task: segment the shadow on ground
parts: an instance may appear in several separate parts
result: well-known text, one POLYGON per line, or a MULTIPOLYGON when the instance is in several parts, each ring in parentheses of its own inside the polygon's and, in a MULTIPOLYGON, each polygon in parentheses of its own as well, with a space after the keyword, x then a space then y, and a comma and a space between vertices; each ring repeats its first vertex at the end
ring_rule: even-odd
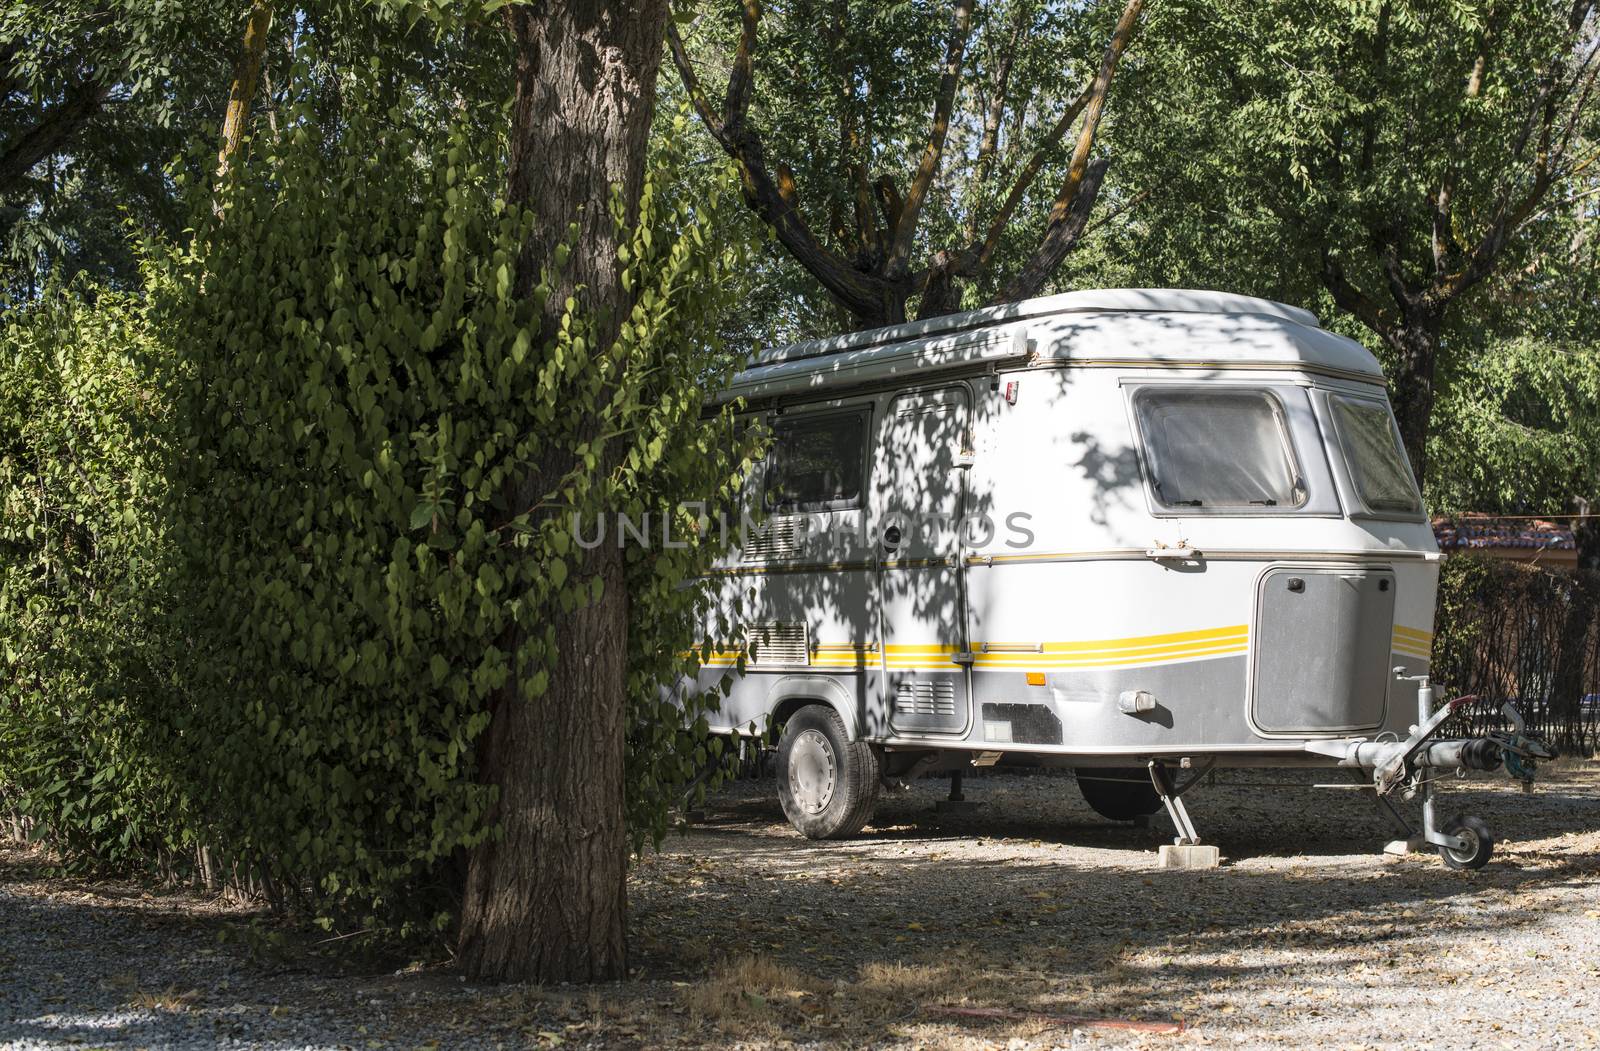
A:
MULTIPOLYGON (((1548 791, 1529 797, 1508 788, 1461 783, 1441 798, 1441 813, 1481 813, 1503 839, 1491 867, 1473 874, 1446 870, 1436 857, 1387 858, 1378 853, 1389 832, 1364 794, 1304 787, 1326 775, 1230 772, 1194 793, 1189 806, 1206 839, 1223 847, 1225 865, 1212 873, 1157 870, 1154 849, 1172 834, 1163 817, 1146 829, 1103 821, 1086 808, 1069 778, 1007 776, 967 781, 966 796, 977 804, 953 815, 934 811, 945 784, 934 780, 887 802, 866 835, 844 843, 810 843, 789 832, 766 786, 743 784, 708 805, 705 822, 641 866, 633 897, 636 955, 647 972, 693 981, 708 970, 738 984, 726 961, 748 956, 852 989, 897 968, 900 985, 877 1010, 846 992, 847 1013, 817 1008, 815 1019, 866 1045, 913 1038, 929 1004, 960 1003, 1063 1015, 1150 1019, 1182 1016, 1197 1025, 1278 1013, 1310 1022, 1346 1012, 1354 1040, 1381 1039, 1389 1016, 1401 1033, 1422 989, 1490 1027, 1505 1023, 1457 992, 1471 979, 1544 944, 1558 909, 1600 902, 1600 777, 1581 769, 1562 774, 1548 791)), ((757 990, 763 1012, 773 1013, 774 990, 757 990)), ((1331 1033, 1306 1030, 1321 1044, 1331 1033)))
POLYGON ((86 1046, 459 1047, 924 1046, 1174 1046, 1191 1042, 1424 1047, 1412 1034, 1449 1031, 1458 1042, 1546 1046, 1594 1042, 1592 1007, 1600 964, 1600 764, 1567 764, 1533 797, 1489 781, 1452 785, 1440 809, 1484 815, 1503 842, 1488 869, 1453 873, 1432 857, 1386 858, 1378 852, 1388 830, 1357 793, 1262 786, 1316 777, 1232 772, 1197 790, 1190 807, 1205 837, 1223 847, 1225 867, 1208 873, 1157 870, 1154 849, 1172 834, 1163 817, 1143 829, 1101 820, 1081 802, 1071 778, 1005 775, 967 780, 968 810, 938 814, 948 783, 929 780, 886 800, 873 827, 855 841, 813 844, 787 828, 766 784, 742 782, 708 802, 704 822, 636 863, 630 882, 634 980, 593 990, 472 986, 438 965, 353 975, 252 951, 237 936, 249 912, 138 887, 51 879, 26 852, 0 851, 0 1047, 86 1046), (1173 1036, 1097 1027, 1058 1019, 1184 1020, 1187 1031, 1173 1036), (936 1014, 947 1005, 1048 1015, 985 1021, 936 1014))

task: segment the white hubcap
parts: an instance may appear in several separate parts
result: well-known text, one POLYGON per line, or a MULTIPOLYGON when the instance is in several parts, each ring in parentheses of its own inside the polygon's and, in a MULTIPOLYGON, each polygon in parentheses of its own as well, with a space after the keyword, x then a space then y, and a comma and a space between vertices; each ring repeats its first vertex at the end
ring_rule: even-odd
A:
POLYGON ((1464 845, 1460 848, 1451 847, 1447 848, 1455 859, 1463 863, 1470 862, 1477 852, 1479 847, 1479 838, 1476 832, 1469 828, 1459 828, 1454 834, 1463 841, 1464 845))
POLYGON ((814 729, 807 729, 796 736, 790 751, 788 767, 789 790, 797 805, 807 814, 819 814, 827 808, 834 793, 836 777, 836 766, 832 749, 825 735, 814 729))

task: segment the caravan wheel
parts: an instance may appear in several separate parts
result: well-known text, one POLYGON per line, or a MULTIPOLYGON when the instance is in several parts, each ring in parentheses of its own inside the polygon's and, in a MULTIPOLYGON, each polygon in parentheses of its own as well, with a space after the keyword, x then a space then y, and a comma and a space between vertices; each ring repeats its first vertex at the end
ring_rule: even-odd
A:
POLYGON ((1097 813, 1111 820, 1130 821, 1152 815, 1161 809, 1163 804, 1146 771, 1139 768, 1096 768, 1092 770, 1077 769, 1077 780, 1084 799, 1097 813))
POLYGON ((812 705, 799 710, 786 724, 777 748, 777 778, 780 803, 792 827, 810 839, 846 838, 858 832, 873 814, 880 780, 877 759, 870 745, 862 741, 850 742, 840 717, 830 706, 812 705))

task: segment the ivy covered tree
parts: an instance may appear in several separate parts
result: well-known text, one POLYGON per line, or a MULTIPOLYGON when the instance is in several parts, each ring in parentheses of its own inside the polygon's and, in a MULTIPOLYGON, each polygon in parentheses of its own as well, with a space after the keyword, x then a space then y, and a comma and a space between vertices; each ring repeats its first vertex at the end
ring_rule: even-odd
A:
MULTIPOLYGON (((643 837, 660 828, 670 793, 707 754, 703 727, 657 694, 692 663, 698 591, 678 587, 709 557, 706 542, 664 551, 576 544, 573 515, 671 513, 676 536, 693 536, 679 501, 726 502, 751 445, 725 412, 701 419, 702 395, 725 368, 713 326, 722 298, 737 289, 737 256, 716 234, 717 198, 688 199, 663 168, 647 176, 645 140, 633 125, 572 129, 544 93, 580 90, 549 52, 522 65, 509 179, 499 140, 482 141, 465 122, 440 138, 403 120, 379 74, 357 66, 342 83, 346 104, 331 135, 316 119, 315 77, 293 99, 279 134, 260 136, 197 231, 164 336, 177 349, 176 408, 184 457, 171 515, 188 648, 179 679, 193 692, 169 732, 214 743, 186 769, 230 804, 215 837, 282 878, 317 873, 320 896, 380 915, 417 908, 452 924, 468 971, 489 977, 582 980, 623 974, 623 886, 632 828, 643 837)), ((611 86, 647 111, 651 94, 621 80, 611 86)))

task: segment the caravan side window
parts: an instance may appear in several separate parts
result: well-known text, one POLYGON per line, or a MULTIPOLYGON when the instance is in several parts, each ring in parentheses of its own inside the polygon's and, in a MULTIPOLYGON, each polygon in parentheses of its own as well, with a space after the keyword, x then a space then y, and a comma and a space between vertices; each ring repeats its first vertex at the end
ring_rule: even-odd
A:
POLYGON ((773 428, 773 439, 766 478, 765 500, 767 510, 776 513, 834 511, 860 508, 864 484, 868 412, 861 410, 777 420, 773 428))
POLYGON ((1338 435, 1353 479, 1361 500, 1371 512, 1416 515, 1422 511, 1421 501, 1399 440, 1399 435, 1388 407, 1381 402, 1356 397, 1334 396, 1329 399, 1333 407, 1338 435))
POLYGON ((1200 509, 1243 511, 1298 508, 1305 503, 1307 494, 1295 460, 1282 409, 1276 397, 1265 390, 1227 389, 1210 390, 1146 388, 1135 396, 1136 415, 1143 442, 1152 487, 1158 503, 1167 510, 1200 509))

